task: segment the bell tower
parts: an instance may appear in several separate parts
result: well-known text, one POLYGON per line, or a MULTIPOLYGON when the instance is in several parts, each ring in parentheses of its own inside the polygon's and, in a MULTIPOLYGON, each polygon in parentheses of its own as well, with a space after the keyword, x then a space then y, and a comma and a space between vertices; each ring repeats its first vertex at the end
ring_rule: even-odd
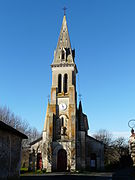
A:
POLYGON ((50 102, 48 102, 47 110, 46 114, 44 127, 43 132, 43 140, 42 144, 43 150, 42 154, 43 160, 43 168, 49 172, 54 171, 64 171, 69 170, 71 171, 76 169, 76 121, 77 114, 76 116, 77 107, 76 78, 77 70, 76 65, 74 60, 75 56, 75 50, 72 50, 71 47, 66 18, 65 13, 64 15, 62 25, 57 45, 56 49, 54 52, 54 57, 53 61, 51 65, 52 73, 52 78, 51 95, 50 102))

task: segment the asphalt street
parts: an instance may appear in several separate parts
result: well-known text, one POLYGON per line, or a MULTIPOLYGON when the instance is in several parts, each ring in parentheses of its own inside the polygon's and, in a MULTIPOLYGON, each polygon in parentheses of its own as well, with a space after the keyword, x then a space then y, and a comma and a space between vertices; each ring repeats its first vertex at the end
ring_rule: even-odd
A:
POLYGON ((62 179, 67 180, 77 180, 81 179, 86 180, 112 180, 112 175, 110 174, 101 174, 95 175, 97 174, 85 175, 56 175, 52 174, 54 175, 37 175, 33 176, 35 175, 23 176, 19 178, 22 180, 39 180, 37 179, 42 180, 48 180, 55 179, 64 180, 62 179))

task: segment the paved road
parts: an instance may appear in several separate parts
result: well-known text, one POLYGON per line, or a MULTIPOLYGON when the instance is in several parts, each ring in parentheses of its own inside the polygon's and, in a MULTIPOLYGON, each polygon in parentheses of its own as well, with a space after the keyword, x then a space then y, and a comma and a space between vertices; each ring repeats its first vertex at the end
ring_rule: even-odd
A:
POLYGON ((22 180, 46 180, 57 179, 61 180, 65 179, 63 180, 77 180, 81 179, 86 180, 112 180, 112 174, 108 174, 104 173, 100 174, 96 174, 92 173, 94 174, 88 174, 84 175, 78 174, 80 175, 58 175, 56 174, 42 175, 23 176, 19 178, 22 180))
POLYGON ((39 174, 35 174, 27 175, 20 177, 20 180, 47 180, 56 179, 63 180, 61 179, 68 180, 77 180, 81 179, 86 180, 135 180, 135 167, 128 167, 130 168, 125 168, 118 170, 115 172, 114 173, 104 172, 99 173, 95 172, 91 172, 90 174, 72 174, 72 175, 68 173, 57 173, 39 174))

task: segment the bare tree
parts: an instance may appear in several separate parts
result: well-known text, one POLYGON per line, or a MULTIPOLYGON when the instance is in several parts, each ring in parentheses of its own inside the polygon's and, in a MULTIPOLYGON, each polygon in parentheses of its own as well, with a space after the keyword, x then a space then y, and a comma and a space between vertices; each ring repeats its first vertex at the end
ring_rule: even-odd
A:
POLYGON ((108 131, 104 129, 100 129, 97 133, 93 135, 95 139, 96 139, 103 142, 104 146, 104 160, 105 166, 109 164, 110 164, 110 163, 113 159, 112 148, 113 150, 112 146, 112 142, 113 142, 112 138, 112 134, 108 131))
POLYGON ((103 142, 105 146, 108 146, 112 144, 112 134, 108 131, 104 129, 100 129, 97 133, 93 135, 95 139, 96 139, 103 142))
POLYGON ((110 132, 104 129, 102 129, 97 132, 97 133, 93 135, 95 139, 96 139, 103 142, 104 144, 104 158, 105 166, 112 165, 120 165, 120 163, 123 157, 127 158, 128 160, 128 143, 127 143, 125 138, 123 137, 119 137, 115 139, 114 138, 110 132))
MULTIPOLYGON (((127 161, 129 160, 130 161, 132 160, 129 158, 129 152, 128 143, 124 137, 119 137, 115 139, 113 143, 114 153, 115 151, 114 156, 118 162, 122 162, 122 160, 124 164, 124 159, 127 161)), ((125 162, 125 163, 129 164, 127 163, 131 163, 129 162, 125 162)))
POLYGON ((22 145, 24 147, 28 146, 30 143, 31 142, 35 140, 41 136, 41 133, 38 132, 36 128, 31 127, 27 121, 23 120, 18 116, 15 116, 13 112, 9 111, 11 110, 5 106, 6 107, 0 107, 0 120, 16 129, 21 132, 27 135, 28 136, 28 140, 23 140, 22 145))

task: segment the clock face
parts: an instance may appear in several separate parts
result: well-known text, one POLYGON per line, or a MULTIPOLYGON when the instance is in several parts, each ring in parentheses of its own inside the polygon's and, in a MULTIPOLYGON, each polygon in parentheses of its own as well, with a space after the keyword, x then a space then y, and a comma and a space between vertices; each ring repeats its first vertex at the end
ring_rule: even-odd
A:
POLYGON ((60 110, 64 110, 62 111, 66 110, 67 106, 65 103, 61 103, 59 106, 60 110))

